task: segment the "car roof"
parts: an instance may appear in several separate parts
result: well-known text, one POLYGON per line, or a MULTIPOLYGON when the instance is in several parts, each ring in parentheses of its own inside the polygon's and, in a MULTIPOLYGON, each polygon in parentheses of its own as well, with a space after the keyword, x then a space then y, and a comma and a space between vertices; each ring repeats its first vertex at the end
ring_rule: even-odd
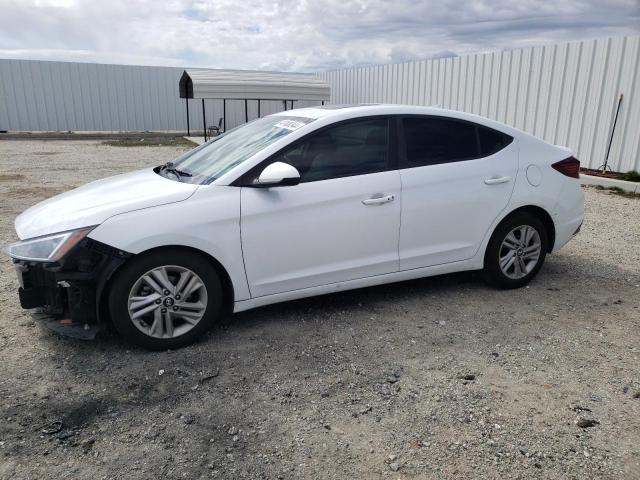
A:
POLYGON ((395 104, 333 104, 329 105, 308 107, 278 112, 272 115, 285 116, 297 116, 315 119, 323 119, 322 123, 326 124, 348 119, 378 115, 423 115, 440 116, 469 121, 501 131, 515 137, 529 136, 528 134, 502 123, 477 115, 460 111, 446 109, 434 106, 401 105, 395 104))
POLYGON ((411 106, 405 105, 383 104, 375 104, 369 103, 367 104, 330 104, 319 106, 306 107, 278 112, 273 115, 296 115, 315 119, 333 116, 340 116, 351 115, 355 117, 360 116, 367 116, 379 114, 404 113, 409 113, 418 112, 422 114, 428 114, 431 112, 442 111, 437 107, 411 106))

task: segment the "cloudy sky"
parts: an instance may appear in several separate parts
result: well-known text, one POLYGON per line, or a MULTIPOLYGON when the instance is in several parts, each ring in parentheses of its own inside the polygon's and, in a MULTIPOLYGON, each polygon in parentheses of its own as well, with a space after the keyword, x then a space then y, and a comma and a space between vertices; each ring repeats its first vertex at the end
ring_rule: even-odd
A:
POLYGON ((615 35, 640 33, 640 0, 567 0, 557 1, 517 0, 262 0, 0 0, 0 58, 17 58, 133 64, 306 71, 326 70, 359 65, 395 62, 407 60, 615 35))

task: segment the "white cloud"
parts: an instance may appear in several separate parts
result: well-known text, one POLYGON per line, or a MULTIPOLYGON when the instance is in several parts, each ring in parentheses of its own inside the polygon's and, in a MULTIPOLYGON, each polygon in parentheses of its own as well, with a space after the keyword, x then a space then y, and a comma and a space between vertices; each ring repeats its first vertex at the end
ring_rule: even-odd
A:
POLYGON ((523 0, 518 2, 474 0, 328 1, 297 0, 255 1, 213 0, 111 0, 107 1, 57 0, 0 1, 0 57, 158 65, 313 71, 365 64, 390 62, 436 56, 602 36, 638 33, 640 22, 640 3, 636 0, 566 0, 562 2, 523 0))

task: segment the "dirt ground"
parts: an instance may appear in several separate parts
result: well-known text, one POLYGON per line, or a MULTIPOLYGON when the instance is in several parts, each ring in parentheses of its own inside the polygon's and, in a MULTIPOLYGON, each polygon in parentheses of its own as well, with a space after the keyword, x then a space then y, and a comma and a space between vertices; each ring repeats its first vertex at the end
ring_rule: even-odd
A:
MULTIPOLYGON (((487 287, 475 274, 457 274, 366 289, 276 305, 235 315, 195 346, 157 354, 131 348, 112 333, 91 343, 61 338, 39 327, 19 306, 12 264, 4 255, 0 261, 0 479, 218 478, 223 479, 440 479, 496 478, 535 479, 640 478, 640 200, 587 188, 585 224, 580 235, 559 253, 551 256, 529 288, 504 292, 487 287)), ((0 244, 14 239, 13 218, 35 202, 93 179, 171 160, 183 146, 125 148, 106 146, 94 141, 0 141, 0 244)))

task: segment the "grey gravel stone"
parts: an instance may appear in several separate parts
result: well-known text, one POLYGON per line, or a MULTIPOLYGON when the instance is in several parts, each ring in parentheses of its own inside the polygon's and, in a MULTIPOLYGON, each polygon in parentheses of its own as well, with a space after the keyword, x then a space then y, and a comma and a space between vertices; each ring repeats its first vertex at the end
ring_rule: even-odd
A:
MULTIPOLYGON (((637 359, 640 354, 640 313, 634 300, 640 296, 640 201, 586 188, 586 218, 580 234, 560 251, 549 256, 538 277, 527 288, 502 292, 484 285, 477 274, 458 274, 339 293, 240 313, 224 321, 191 347, 169 352, 147 352, 129 347, 109 330, 91 344, 58 337, 39 327, 19 306, 14 266, 6 256, 0 256, 0 352, 4 377, 0 389, 0 454, 3 478, 55 480, 62 478, 234 478, 337 479, 348 478, 549 478, 592 478, 616 480, 640 469, 636 455, 640 416, 630 414, 640 398, 637 359), (42 433, 54 420, 64 422, 63 432, 42 433), (591 427, 577 427, 576 416, 601 422, 591 427), (197 421, 185 425, 180 416, 193 415, 197 421), (85 455, 83 441, 97 439, 85 455), (399 381, 388 383, 386 377, 397 372, 399 381), (590 402, 591 394, 602 395, 602 402, 590 402), (461 380, 460 375, 474 374, 477 380, 461 380), (71 434, 59 441, 56 433, 71 434)), ((92 141, 0 141, 0 245, 15 239, 14 217, 31 204, 86 182, 120 172, 162 164, 184 150, 171 147, 115 148, 92 141)))

